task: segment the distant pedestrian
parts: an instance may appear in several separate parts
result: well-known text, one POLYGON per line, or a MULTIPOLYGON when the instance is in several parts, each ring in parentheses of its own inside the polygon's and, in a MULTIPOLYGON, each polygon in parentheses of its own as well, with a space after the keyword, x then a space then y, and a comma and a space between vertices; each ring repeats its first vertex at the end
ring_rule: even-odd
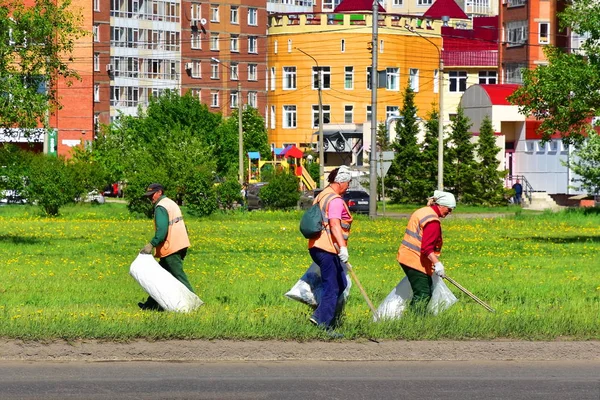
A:
POLYGON ((424 313, 432 295, 432 278, 433 272, 442 278, 445 274, 444 266, 439 258, 443 242, 441 226, 441 220, 451 213, 457 205, 453 193, 436 190, 431 198, 429 198, 428 205, 415 211, 409 219, 404 236, 397 254, 397 258, 410 283, 413 292, 413 296, 410 307, 420 313, 424 313))
MULTIPOLYGON (((140 254, 151 254, 154 247, 155 249, 155 257, 159 258, 159 264, 168 272, 183 284, 192 292, 194 291, 183 269, 183 262, 190 244, 186 228, 180 208, 175 202, 164 195, 164 189, 162 184, 154 183, 149 185, 144 196, 150 199, 154 206, 154 216, 155 234, 152 240, 141 249, 140 254)), ((139 307, 144 310, 163 310, 155 299, 150 296, 145 303, 138 303, 139 307)))
POLYGON ((516 183, 512 185, 512 188, 515 192, 513 199, 514 200, 514 204, 521 205, 522 195, 523 188, 519 180, 517 178, 516 183))

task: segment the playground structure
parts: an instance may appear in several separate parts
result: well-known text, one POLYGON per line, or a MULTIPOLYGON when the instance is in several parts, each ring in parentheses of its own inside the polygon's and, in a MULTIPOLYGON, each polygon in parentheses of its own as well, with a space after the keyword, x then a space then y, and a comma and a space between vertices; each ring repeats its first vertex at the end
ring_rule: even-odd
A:
POLYGON ((274 169, 289 170, 299 177, 300 191, 316 189, 317 185, 304 166, 307 162, 304 158, 304 153, 293 144, 282 149, 274 149, 273 154, 274 161, 262 160, 259 152, 248 152, 248 182, 251 183, 261 182, 262 168, 270 164, 274 169))

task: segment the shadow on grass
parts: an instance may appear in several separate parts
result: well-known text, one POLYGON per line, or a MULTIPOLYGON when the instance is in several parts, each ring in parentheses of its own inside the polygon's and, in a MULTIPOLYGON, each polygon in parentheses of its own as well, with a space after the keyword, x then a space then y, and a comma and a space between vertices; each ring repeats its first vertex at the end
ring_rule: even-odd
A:
POLYGON ((595 243, 600 243, 600 236, 577 236, 575 237, 530 237, 529 239, 536 242, 543 242, 559 244, 580 243, 592 242, 595 243))
POLYGON ((27 245, 31 245, 38 244, 43 242, 41 239, 33 237, 26 237, 17 235, 13 235, 7 234, 9 235, 0 235, 0 243, 23 244, 27 245))

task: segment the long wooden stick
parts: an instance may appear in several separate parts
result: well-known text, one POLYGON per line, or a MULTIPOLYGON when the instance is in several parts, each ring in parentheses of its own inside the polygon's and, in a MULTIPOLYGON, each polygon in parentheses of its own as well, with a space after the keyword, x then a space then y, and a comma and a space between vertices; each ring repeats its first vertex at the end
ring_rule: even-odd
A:
POLYGON ((362 286, 352 267, 349 263, 346 263, 347 268, 352 278, 355 282, 359 289, 362 295, 366 301, 372 312, 374 316, 375 321, 378 321, 379 317, 377 311, 372 303, 369 298, 366 292, 362 286))
POLYGON ((495 312, 495 310, 476 296, 462 286, 454 280, 446 275, 442 277, 447 280, 452 284, 455 286, 464 293, 470 297, 487 310, 493 313, 495 312))

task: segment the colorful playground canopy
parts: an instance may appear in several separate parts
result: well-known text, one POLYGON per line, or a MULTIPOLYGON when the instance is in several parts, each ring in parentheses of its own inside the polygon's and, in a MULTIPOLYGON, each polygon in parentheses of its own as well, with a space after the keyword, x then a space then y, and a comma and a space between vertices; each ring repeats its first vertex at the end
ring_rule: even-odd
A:
POLYGON ((288 158, 290 157, 298 159, 303 157, 304 153, 294 145, 290 145, 283 149, 283 150, 279 155, 283 157, 288 158))

